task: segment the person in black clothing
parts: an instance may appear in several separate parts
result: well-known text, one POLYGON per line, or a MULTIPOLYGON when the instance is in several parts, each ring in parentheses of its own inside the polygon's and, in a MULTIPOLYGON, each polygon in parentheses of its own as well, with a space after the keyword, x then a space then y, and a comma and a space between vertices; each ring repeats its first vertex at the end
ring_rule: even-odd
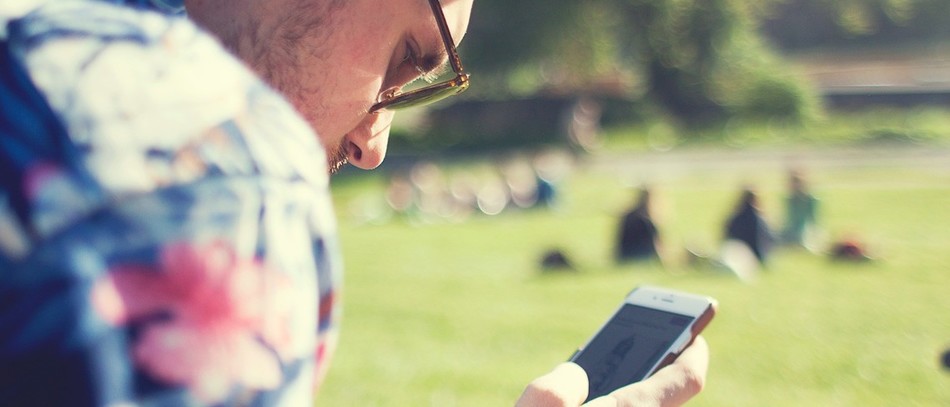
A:
POLYGON ((744 188, 739 203, 728 221, 726 228, 725 239, 744 243, 752 252, 760 264, 764 264, 767 260, 771 248, 774 242, 772 231, 762 216, 759 208, 757 195, 752 188, 744 188))
POLYGON ((636 260, 661 259, 660 253, 659 232, 652 218, 650 209, 651 203, 651 191, 647 188, 642 188, 636 204, 623 215, 620 226, 615 254, 616 261, 619 263, 636 260))
POLYGON ((941 364, 944 369, 948 371, 950 371, 950 348, 948 348, 942 353, 941 358, 941 364))

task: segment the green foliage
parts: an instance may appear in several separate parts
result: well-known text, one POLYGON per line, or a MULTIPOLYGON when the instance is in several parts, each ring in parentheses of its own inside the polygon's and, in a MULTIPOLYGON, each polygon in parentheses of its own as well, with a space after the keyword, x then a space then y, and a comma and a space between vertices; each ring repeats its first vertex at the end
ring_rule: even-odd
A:
POLYGON ((950 39, 950 14, 946 10, 946 0, 773 0, 763 9, 764 31, 775 43, 787 49, 824 48, 838 48, 860 46, 880 47, 907 44, 912 42, 937 43, 950 39))
POLYGON ((611 69, 615 63, 615 45, 605 29, 610 24, 611 16, 595 2, 581 2, 569 0, 526 0, 522 1, 483 0, 475 2, 468 34, 461 48, 468 69, 478 75, 478 86, 468 91, 473 95, 485 97, 532 94, 554 83, 569 86, 587 82, 611 69))
POLYGON ((778 55, 763 42, 761 37, 744 30, 735 32, 730 40, 722 45, 718 54, 719 62, 709 85, 714 88, 715 100, 727 109, 726 119, 758 120, 781 120, 793 123, 804 123, 818 118, 823 110, 816 90, 808 86, 783 58, 778 55))
POLYGON ((711 78, 719 61, 717 50, 722 47, 738 24, 737 18, 726 1, 650 0, 629 0, 621 3, 619 8, 625 20, 622 35, 632 40, 625 45, 632 48, 627 52, 640 63, 650 90, 649 95, 672 113, 689 123, 703 122, 721 115, 723 110, 712 94, 711 78))
POLYGON ((806 122, 822 116, 820 98, 788 66, 769 44, 778 44, 785 48, 867 46, 905 43, 911 40, 945 41, 950 38, 950 19, 945 0, 604 0, 577 1, 563 0, 528 0, 524 1, 476 0, 471 25, 462 49, 466 63, 475 76, 476 85, 463 97, 495 100, 549 93, 597 92, 655 103, 684 125, 694 127, 738 118, 806 122))
POLYGON ((814 118, 815 108, 818 98, 798 81, 788 77, 780 77, 775 74, 766 74, 752 79, 742 87, 741 93, 737 95, 738 102, 733 106, 738 117, 764 120, 773 119, 780 119, 795 122, 803 122, 814 118))
POLYGON ((732 116, 767 119, 778 118, 795 122, 811 119, 819 111, 818 96, 807 90, 805 84, 784 66, 779 56, 766 46, 755 29, 756 18, 761 11, 742 2, 727 0, 711 1, 667 0, 629 0, 624 14, 629 16, 632 37, 642 39, 632 43, 646 70, 652 97, 688 126, 726 120, 732 116))
POLYGON ((779 57, 764 44, 755 27, 768 3, 739 0, 603 0, 575 2, 565 0, 516 2, 486 0, 476 2, 471 27, 463 49, 469 67, 478 77, 478 84, 467 97, 495 99, 531 95, 553 90, 557 93, 587 92, 624 96, 633 101, 644 96, 690 127, 725 120, 734 115, 784 116, 788 120, 804 120, 819 108, 816 97, 783 68, 779 57), (756 92, 773 88, 782 93, 764 99, 756 92))

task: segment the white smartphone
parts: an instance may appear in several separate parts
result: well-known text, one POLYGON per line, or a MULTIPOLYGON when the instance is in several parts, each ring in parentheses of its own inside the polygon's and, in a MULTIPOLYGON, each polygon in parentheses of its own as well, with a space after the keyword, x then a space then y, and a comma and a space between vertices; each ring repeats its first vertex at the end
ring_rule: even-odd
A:
POLYGON ((616 312, 583 347, 579 348, 570 359, 582 367, 588 375, 589 383, 588 401, 607 394, 623 386, 643 380, 673 361, 709 323, 716 312, 717 301, 709 297, 675 291, 659 287, 641 286, 630 292, 616 312))

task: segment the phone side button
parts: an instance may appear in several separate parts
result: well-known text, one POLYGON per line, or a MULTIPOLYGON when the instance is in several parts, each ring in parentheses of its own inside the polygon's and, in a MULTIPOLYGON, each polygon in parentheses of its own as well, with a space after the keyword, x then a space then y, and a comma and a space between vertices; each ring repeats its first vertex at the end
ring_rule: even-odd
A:
POLYGON ((681 353, 689 343, 692 337, 691 331, 687 330, 687 331, 682 332, 680 336, 676 340, 671 347, 675 352, 677 354, 681 353))

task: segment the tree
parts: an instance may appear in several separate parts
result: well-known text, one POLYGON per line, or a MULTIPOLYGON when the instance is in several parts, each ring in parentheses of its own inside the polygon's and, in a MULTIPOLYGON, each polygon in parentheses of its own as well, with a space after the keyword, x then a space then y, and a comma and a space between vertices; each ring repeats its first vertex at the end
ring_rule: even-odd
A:
POLYGON ((940 43, 950 39, 950 15, 946 8, 946 0, 773 0, 763 16, 763 32, 776 44, 784 49, 793 50, 818 47, 827 48, 838 48, 859 45, 900 45, 904 43, 926 41, 940 43))
POLYGON ((479 75, 481 96, 534 94, 540 91, 581 92, 593 89, 610 91, 636 98, 646 92, 647 97, 686 124, 701 124, 735 115, 784 116, 799 119, 804 118, 810 96, 792 76, 784 75, 780 58, 767 47, 756 30, 756 22, 770 1, 726 0, 526 0, 515 2, 496 0, 481 0, 475 4, 470 38, 463 49, 472 62, 470 68, 479 75), (745 109, 752 104, 745 98, 760 89, 785 89, 769 100, 777 103, 774 108, 745 109))
POLYGON ((609 18, 595 2, 570 0, 480 0, 475 2, 468 35, 462 47, 468 69, 478 74, 479 86, 472 89, 472 93, 484 97, 492 97, 532 94, 542 89, 566 83, 570 86, 581 86, 591 78, 611 69, 615 63, 615 45, 605 24, 609 18))

